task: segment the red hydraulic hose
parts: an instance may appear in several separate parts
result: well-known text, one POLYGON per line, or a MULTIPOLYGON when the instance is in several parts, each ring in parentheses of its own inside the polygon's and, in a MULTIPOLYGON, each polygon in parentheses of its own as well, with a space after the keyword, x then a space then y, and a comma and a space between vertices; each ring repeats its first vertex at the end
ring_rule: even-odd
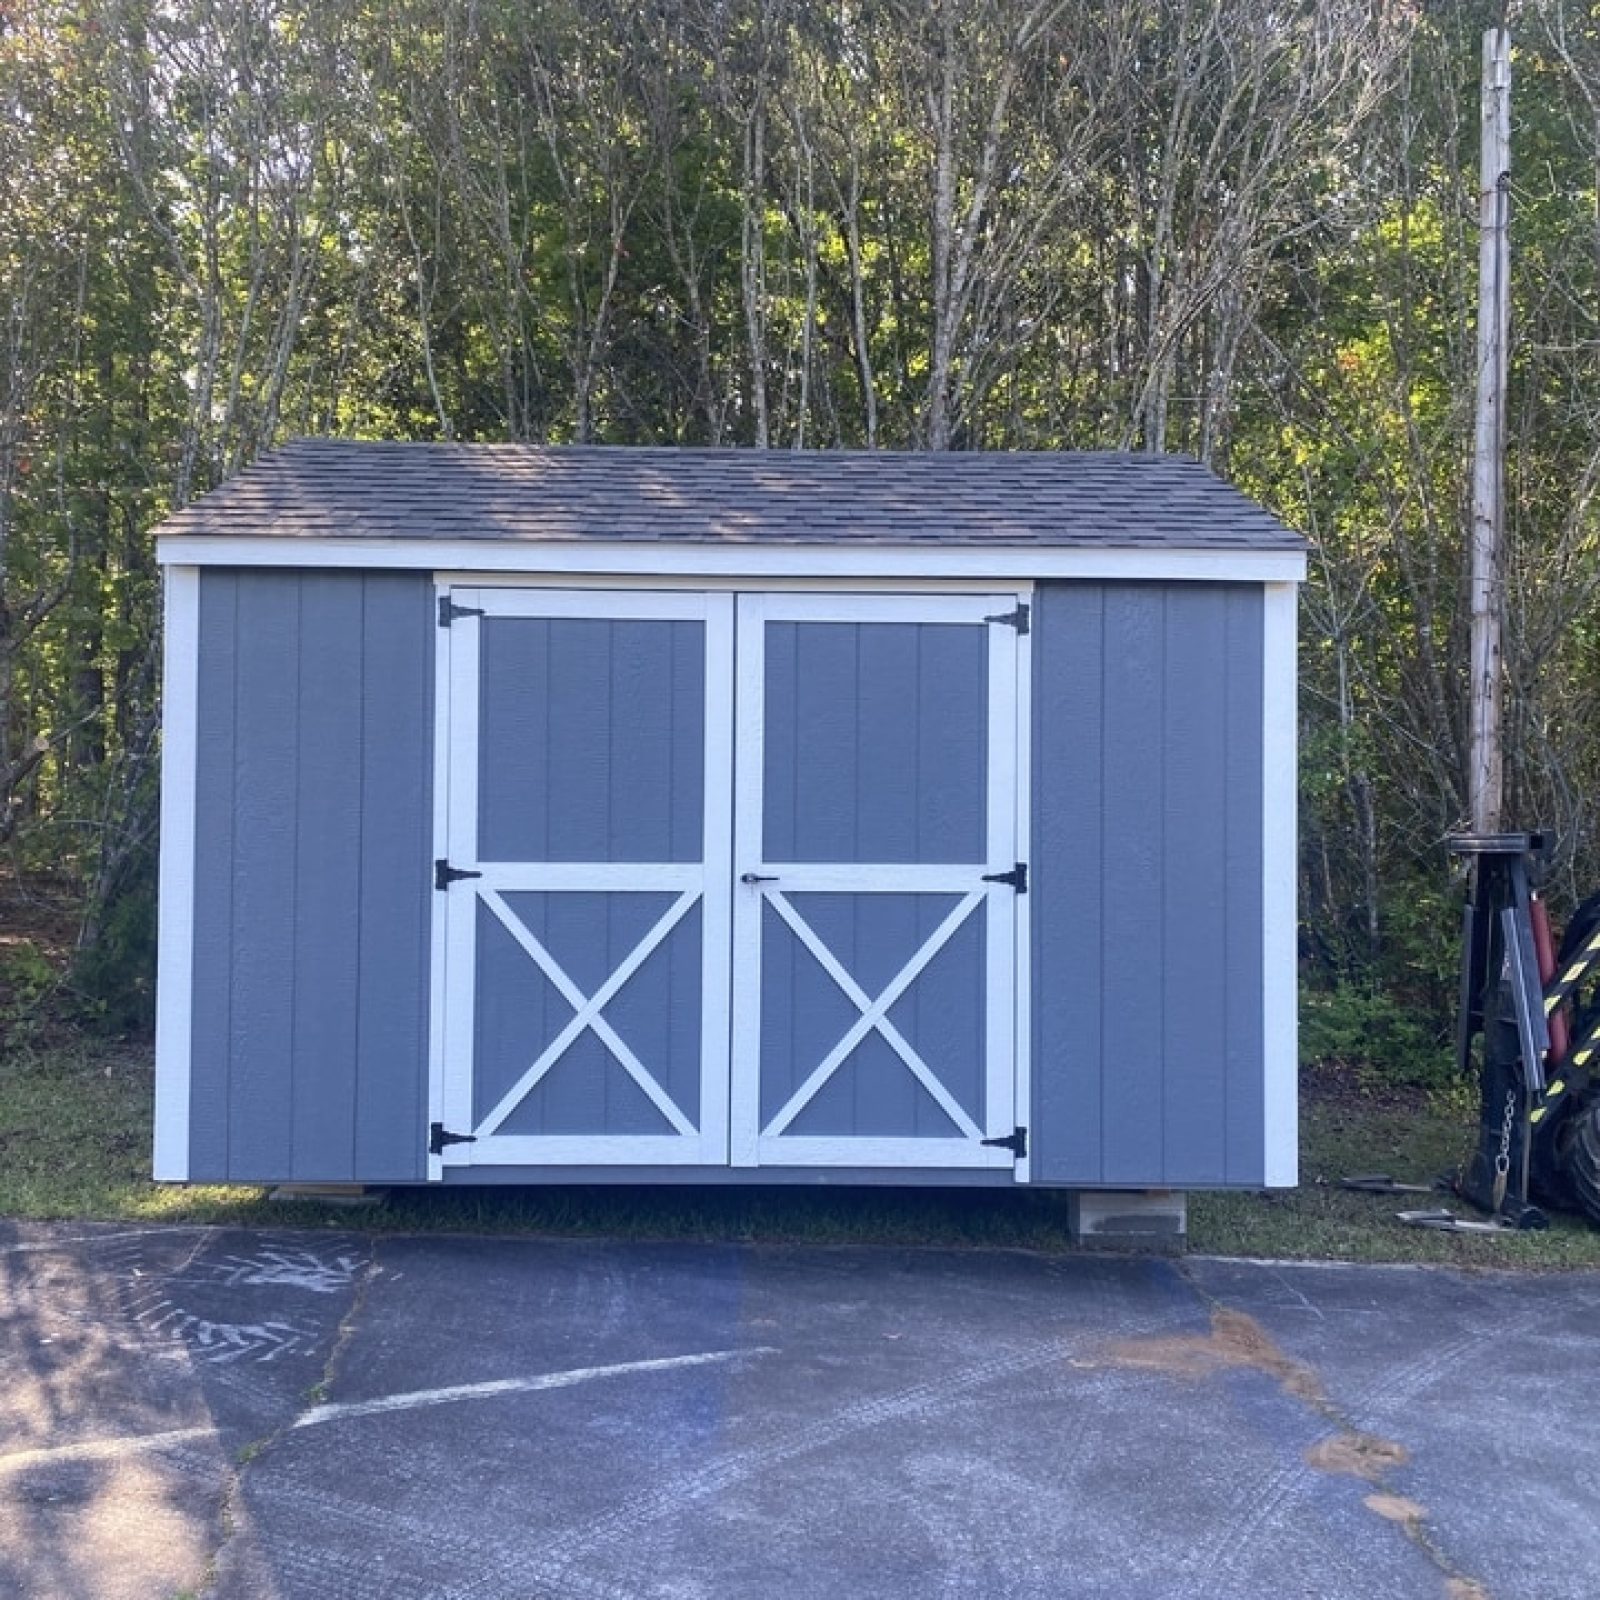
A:
MULTIPOLYGON (((1538 972, 1541 984, 1547 984, 1556 971, 1556 955, 1547 906, 1541 897, 1535 894, 1530 897, 1530 914, 1538 972)), ((1550 1059, 1553 1064, 1565 1058, 1570 1042, 1566 1008, 1559 1007, 1548 1019, 1551 1043, 1550 1059)))

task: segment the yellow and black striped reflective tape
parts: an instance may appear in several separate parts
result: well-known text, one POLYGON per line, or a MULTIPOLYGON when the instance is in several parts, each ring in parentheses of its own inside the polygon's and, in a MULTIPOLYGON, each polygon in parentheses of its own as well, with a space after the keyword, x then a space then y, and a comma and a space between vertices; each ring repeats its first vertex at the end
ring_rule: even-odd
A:
POLYGON ((1544 1007, 1547 1016, 1553 1013, 1600 958, 1600 926, 1597 926, 1580 950, 1545 992, 1544 1007))
POLYGON ((1550 1108, 1551 1103, 1565 1091, 1566 1085, 1564 1080, 1558 1078, 1548 1081, 1539 1104, 1530 1112, 1529 1119, 1531 1123, 1536 1124, 1540 1122, 1550 1108))

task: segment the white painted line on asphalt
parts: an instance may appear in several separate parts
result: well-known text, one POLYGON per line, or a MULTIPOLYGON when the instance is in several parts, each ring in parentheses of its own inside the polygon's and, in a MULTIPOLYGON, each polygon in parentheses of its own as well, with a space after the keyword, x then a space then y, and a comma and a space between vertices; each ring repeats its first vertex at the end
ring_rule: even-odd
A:
POLYGON ((215 1436, 213 1428, 206 1426, 174 1430, 150 1435, 88 1440, 72 1444, 27 1450, 0 1455, 0 1474, 22 1470, 33 1466, 71 1460, 94 1460, 116 1458, 147 1450, 157 1450, 215 1436))
MULTIPOLYGON (((547 1374, 411 1392, 365 1401, 321 1405, 304 1412, 291 1426, 296 1429, 389 1412, 405 1411, 475 1399, 571 1387, 596 1379, 733 1362, 745 1358, 776 1354, 774 1347, 751 1347, 561 1371, 547 1374)), ((0 1454, 0 1475, 60 1461, 111 1459, 215 1437, 212 1427, 192 1427, 148 1435, 107 1438, 0 1454)))
POLYGON ((348 1419, 510 1394, 518 1394, 575 1386, 595 1379, 716 1364, 778 1353, 773 1347, 752 1347, 567 1370, 523 1378, 512 1378, 398 1394, 370 1400, 319 1405, 302 1414, 292 1425, 297 1429, 348 1419))

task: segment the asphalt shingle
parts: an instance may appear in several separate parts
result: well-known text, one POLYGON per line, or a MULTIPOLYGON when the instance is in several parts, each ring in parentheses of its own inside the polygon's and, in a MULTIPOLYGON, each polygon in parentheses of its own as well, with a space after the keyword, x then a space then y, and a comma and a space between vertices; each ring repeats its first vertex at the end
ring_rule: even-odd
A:
POLYGON ((1301 550, 1305 542, 1275 517, 1191 458, 1108 452, 788 452, 721 449, 361 442, 307 438, 272 452, 162 525, 162 537, 363 538, 408 540, 649 541, 1091 546, 1113 548, 1301 550))

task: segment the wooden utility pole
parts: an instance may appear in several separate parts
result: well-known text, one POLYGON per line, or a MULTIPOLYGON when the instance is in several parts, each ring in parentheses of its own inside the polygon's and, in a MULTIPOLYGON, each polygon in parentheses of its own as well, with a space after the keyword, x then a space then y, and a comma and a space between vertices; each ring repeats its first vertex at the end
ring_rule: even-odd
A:
POLYGON ((1503 775, 1501 736, 1503 685, 1501 632, 1504 603, 1504 456, 1509 304, 1510 36, 1505 28, 1494 28, 1484 33, 1481 114, 1479 309, 1477 331, 1477 383, 1470 590, 1471 636, 1468 772, 1469 825, 1474 833, 1497 833, 1502 827, 1503 775))

